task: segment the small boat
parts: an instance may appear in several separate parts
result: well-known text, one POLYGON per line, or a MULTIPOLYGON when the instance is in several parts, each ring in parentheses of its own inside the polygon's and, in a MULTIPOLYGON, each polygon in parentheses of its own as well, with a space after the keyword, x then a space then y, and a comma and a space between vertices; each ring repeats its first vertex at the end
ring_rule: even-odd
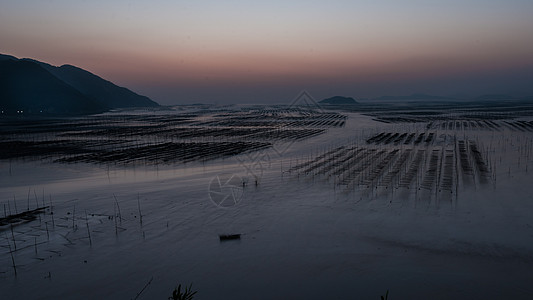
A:
POLYGON ((221 241, 236 240, 240 240, 241 234, 225 234, 223 235, 219 235, 220 242, 221 241))

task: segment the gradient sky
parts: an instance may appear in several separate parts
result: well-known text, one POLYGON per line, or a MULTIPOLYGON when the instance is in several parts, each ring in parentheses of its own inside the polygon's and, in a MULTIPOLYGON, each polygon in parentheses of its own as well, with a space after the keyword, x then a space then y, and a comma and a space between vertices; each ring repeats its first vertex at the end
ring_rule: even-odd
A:
POLYGON ((533 0, 495 0, 329 1, 176 1, 24 0, 10 1, 0 0, 0 53, 37 59, 56 65, 69 64, 76 65, 164 104, 202 102, 231 103, 288 102, 304 88, 317 98, 338 95, 365 97, 427 93, 440 95, 502 93, 533 96, 533 0))

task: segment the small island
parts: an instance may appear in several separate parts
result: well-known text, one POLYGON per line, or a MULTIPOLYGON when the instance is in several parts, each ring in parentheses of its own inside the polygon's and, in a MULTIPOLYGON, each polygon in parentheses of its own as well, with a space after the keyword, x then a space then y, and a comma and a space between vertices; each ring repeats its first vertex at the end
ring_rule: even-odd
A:
POLYGON ((320 104, 333 105, 355 105, 359 103, 353 98, 351 97, 338 96, 334 96, 334 97, 327 98, 322 100, 319 102, 320 104))

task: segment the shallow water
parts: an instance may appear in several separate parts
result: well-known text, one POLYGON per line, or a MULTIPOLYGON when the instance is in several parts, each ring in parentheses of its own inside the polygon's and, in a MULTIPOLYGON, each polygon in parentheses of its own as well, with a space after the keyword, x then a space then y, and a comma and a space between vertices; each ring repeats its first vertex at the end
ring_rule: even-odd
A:
POLYGON ((15 208, 14 195, 18 210, 43 204, 53 207, 35 221, 0 231, 0 287, 7 299, 112 299, 133 298, 153 278, 138 299, 167 298, 176 284, 191 284, 198 293, 194 299, 266 299, 279 298, 336 299, 377 298, 388 290, 392 299, 508 298, 529 300, 533 295, 530 284, 533 273, 533 194, 529 172, 533 162, 521 149, 518 141, 529 141, 527 133, 499 134, 480 132, 465 133, 488 148, 497 180, 484 186, 460 182, 455 200, 439 201, 447 198, 415 189, 365 189, 347 190, 319 176, 297 175, 284 172, 290 166, 337 146, 352 143, 362 146, 365 139, 381 131, 420 131, 424 126, 377 123, 369 117, 352 113, 344 128, 332 129, 326 134, 292 144, 280 151, 270 150, 204 163, 176 164, 164 166, 113 166, 82 164, 56 164, 34 161, 1 163, 0 204, 15 208), (236 207, 218 208, 209 198, 212 179, 221 173, 236 174, 247 181, 236 207), (241 240, 220 242, 219 234, 242 233, 241 240), (13 253, 18 276, 14 276, 9 248, 16 245, 18 250, 13 253), (519 165, 516 157, 524 157, 519 165))

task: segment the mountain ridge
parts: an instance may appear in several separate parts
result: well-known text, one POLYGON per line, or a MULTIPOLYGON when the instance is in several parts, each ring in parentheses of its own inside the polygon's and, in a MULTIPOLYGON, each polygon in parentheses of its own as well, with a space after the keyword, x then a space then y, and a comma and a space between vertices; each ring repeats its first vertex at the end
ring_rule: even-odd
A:
POLYGON ((19 59, 13 56, 0 54, 0 109, 5 113, 30 113, 81 114, 96 113, 118 108, 145 107, 156 107, 160 105, 145 96, 139 95, 129 89, 115 85, 110 81, 81 68, 67 64, 58 67, 47 63, 27 58, 19 59))

